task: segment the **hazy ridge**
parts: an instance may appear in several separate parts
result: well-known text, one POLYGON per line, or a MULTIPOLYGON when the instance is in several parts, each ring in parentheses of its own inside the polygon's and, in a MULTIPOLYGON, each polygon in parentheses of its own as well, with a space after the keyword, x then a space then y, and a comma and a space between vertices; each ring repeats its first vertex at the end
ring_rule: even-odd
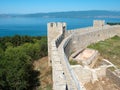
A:
POLYGON ((61 12, 56 12, 44 13, 40 13, 26 14, 0 14, 0 17, 34 17, 49 18, 120 18, 120 11, 112 11, 98 10, 92 10, 90 11, 75 11, 61 12))

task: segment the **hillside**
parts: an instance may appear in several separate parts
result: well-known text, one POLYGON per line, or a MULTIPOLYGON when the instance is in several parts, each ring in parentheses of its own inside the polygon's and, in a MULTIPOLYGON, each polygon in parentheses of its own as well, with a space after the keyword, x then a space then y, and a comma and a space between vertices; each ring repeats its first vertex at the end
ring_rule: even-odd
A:
MULTIPOLYGON (((41 86, 42 84, 43 83, 39 82, 39 76, 45 74, 42 71, 34 70, 33 62, 37 62, 37 60, 43 57, 47 56, 47 38, 45 37, 36 37, 24 36, 14 35, 16 36, 8 37, 0 37, 0 90, 36 90, 34 89, 38 86, 41 86)), ((40 65, 43 66, 43 65, 44 64, 40 65)), ((43 70, 45 70, 44 68, 43 70)))
POLYGON ((35 17, 50 18, 120 18, 120 11, 112 11, 98 10, 91 10, 89 11, 75 11, 61 12, 54 12, 44 13, 40 13, 26 14, 0 14, 0 17, 35 17))
POLYGON ((33 66, 34 66, 34 70, 36 70, 40 72, 41 74, 37 77, 39 77, 40 84, 39 88, 38 86, 36 90, 52 90, 52 68, 48 66, 48 62, 47 64, 48 60, 48 57, 46 57, 48 56, 44 57, 36 61, 34 61, 33 66))

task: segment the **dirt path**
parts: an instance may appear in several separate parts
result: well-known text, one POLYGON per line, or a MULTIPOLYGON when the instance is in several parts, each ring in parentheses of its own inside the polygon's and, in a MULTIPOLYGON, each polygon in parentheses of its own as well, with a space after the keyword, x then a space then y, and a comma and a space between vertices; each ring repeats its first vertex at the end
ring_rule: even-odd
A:
POLYGON ((120 88, 110 80, 108 78, 104 78, 98 81, 93 84, 91 82, 86 84, 85 85, 86 90, 120 90, 120 88))
POLYGON ((37 89, 40 90, 52 90, 52 71, 51 67, 48 67, 48 57, 44 57, 38 60, 33 63, 34 67, 34 69, 40 71, 40 77, 39 75, 40 80, 40 84, 41 84, 39 88, 37 89))

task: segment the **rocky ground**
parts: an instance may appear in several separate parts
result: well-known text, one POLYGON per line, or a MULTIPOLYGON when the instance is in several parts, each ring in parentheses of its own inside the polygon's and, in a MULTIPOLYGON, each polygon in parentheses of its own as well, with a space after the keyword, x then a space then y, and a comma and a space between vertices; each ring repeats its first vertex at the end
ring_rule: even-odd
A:
POLYGON ((93 84, 90 82, 86 84, 85 85, 86 90, 120 90, 120 87, 119 87, 110 80, 107 78, 102 78, 104 79, 99 79, 99 81, 97 81, 93 84))

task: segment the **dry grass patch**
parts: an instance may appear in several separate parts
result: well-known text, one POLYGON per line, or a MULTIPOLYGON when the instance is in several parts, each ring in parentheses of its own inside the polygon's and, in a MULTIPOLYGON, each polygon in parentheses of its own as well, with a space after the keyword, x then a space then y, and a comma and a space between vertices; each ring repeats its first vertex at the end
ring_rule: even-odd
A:
POLYGON ((43 57, 43 58, 38 60, 34 62, 34 66, 35 70, 41 71, 40 72, 40 77, 39 75, 40 83, 40 87, 37 88, 37 90, 52 90, 52 68, 50 67, 48 67, 48 57, 43 57))
POLYGON ((120 68, 120 37, 116 36, 113 37, 104 41, 101 41, 97 43, 93 44, 92 44, 89 46, 87 47, 90 48, 95 49, 99 51, 101 55, 101 57, 102 57, 109 60, 111 62, 119 68, 120 68))

